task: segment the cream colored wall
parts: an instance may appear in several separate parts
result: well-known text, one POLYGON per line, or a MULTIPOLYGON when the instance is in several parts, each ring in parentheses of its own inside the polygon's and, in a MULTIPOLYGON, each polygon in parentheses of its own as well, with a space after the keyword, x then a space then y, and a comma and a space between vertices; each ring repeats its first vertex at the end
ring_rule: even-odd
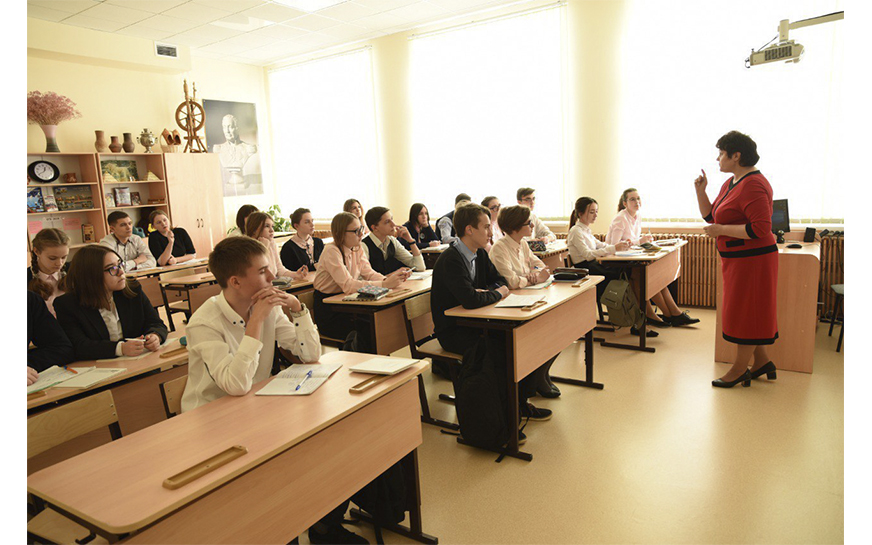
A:
MULTIPOLYGON (((264 196, 225 198, 226 226, 233 225, 237 208, 246 201, 263 209, 274 202, 274 188, 272 183, 270 148, 268 144, 268 115, 263 68, 189 56, 186 48, 180 48, 180 60, 162 65, 153 53, 153 41, 101 32, 28 18, 27 90, 55 91, 75 101, 83 117, 58 126, 58 143, 62 152, 94 152, 95 130, 104 130, 107 137, 129 131, 136 138, 146 126, 157 136, 165 128, 178 129, 174 119, 175 109, 184 100, 183 80, 196 83, 198 98, 255 103, 258 115, 259 143, 264 174, 264 196)), ((38 125, 29 125, 27 131, 27 150, 36 153, 44 149, 45 139, 38 125)), ((145 150, 137 143, 137 152, 145 150)))

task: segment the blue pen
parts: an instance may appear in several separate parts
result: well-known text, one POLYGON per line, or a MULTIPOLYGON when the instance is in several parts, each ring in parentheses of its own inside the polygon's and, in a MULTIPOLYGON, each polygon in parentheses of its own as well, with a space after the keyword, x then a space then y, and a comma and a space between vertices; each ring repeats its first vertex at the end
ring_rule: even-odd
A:
POLYGON ((298 391, 302 386, 312 375, 312 371, 310 370, 296 387, 294 391, 298 391))

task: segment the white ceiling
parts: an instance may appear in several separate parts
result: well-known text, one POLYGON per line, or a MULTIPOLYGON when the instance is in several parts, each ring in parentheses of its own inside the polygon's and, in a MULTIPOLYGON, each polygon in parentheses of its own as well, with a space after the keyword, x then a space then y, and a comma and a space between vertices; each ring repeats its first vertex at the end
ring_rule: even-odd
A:
POLYGON ((346 0, 333 6, 310 13, 282 5, 281 0, 28 0, 28 17, 190 47, 192 55, 263 66, 287 58, 343 44, 380 37, 445 19, 519 1, 515 0, 346 0))

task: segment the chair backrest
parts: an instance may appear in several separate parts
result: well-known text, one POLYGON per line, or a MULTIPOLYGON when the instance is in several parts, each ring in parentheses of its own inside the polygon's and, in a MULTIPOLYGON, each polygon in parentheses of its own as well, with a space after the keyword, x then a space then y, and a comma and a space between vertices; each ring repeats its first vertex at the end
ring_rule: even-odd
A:
POLYGON ((159 386, 167 418, 171 418, 181 413, 181 400, 187 382, 188 376, 186 375, 172 380, 160 383, 159 386))
POLYGON ((72 402, 28 418, 27 427, 28 459, 59 445, 107 425, 114 441, 122 436, 111 391, 106 390, 77 401, 72 402))
POLYGON ((433 333, 432 326, 432 321, 426 321, 430 326, 428 331, 420 331, 416 335, 415 328, 415 321, 422 322, 421 318, 431 313, 430 302, 430 293, 429 292, 407 299, 404 303, 403 308, 403 312, 409 346, 412 357, 418 359, 425 357, 417 351, 419 340, 431 337, 433 333))
POLYGON ((314 321, 314 290, 309 290, 295 294, 299 301, 306 306, 314 321))

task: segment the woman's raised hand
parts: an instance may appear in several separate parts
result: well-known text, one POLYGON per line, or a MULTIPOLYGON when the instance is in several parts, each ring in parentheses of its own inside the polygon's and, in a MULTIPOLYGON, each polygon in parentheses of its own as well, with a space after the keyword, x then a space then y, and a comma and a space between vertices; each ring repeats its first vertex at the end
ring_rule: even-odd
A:
POLYGON ((702 174, 696 178, 694 182, 695 188, 698 192, 702 191, 703 193, 706 189, 707 185, 707 178, 705 173, 703 169, 701 169, 702 174))

